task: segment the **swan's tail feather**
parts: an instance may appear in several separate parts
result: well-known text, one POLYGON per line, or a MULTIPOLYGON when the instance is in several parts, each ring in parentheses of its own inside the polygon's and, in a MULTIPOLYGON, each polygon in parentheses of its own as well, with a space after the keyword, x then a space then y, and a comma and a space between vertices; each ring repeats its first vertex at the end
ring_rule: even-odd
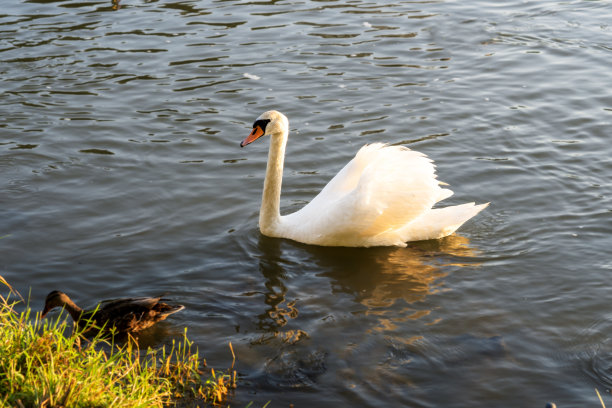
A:
POLYGON ((489 205, 489 203, 477 205, 474 203, 466 203, 466 204, 434 209, 429 211, 407 225, 405 228, 407 235, 401 238, 405 241, 410 241, 434 239, 442 238, 451 234, 457 230, 460 226, 473 217, 489 205))
POLYGON ((436 198, 436 202, 438 202, 450 197, 451 196, 454 194, 452 190, 446 188, 442 188, 441 190, 440 188, 440 193, 438 197, 436 198))

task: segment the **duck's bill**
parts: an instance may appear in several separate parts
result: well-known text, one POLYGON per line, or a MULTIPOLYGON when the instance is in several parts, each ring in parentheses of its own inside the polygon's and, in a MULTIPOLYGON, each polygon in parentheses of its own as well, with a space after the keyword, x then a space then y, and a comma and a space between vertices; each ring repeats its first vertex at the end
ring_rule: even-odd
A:
POLYGON ((264 132, 260 126, 255 126, 252 131, 240 144, 241 148, 251 143, 260 137, 264 135, 264 132))
POLYGON ((49 308, 44 308, 44 310, 42 312, 40 317, 41 319, 44 318, 51 309, 49 308))

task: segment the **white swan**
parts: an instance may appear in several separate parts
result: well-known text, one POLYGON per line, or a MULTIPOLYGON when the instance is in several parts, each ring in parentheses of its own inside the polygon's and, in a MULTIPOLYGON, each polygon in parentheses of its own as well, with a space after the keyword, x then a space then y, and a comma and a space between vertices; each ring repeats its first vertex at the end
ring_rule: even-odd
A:
POLYGON ((295 213, 281 216, 279 209, 285 149, 289 130, 287 117, 278 111, 269 111, 262 114, 254 123, 252 133, 239 144, 244 147, 264 135, 270 135, 271 139, 259 219, 260 232, 266 236, 292 239, 302 243, 326 246, 366 247, 377 246, 406 246, 407 241, 435 239, 450 235, 465 222, 486 207, 489 203, 478 205, 471 203, 436 209, 431 208, 435 203, 452 195, 452 190, 441 188, 435 174, 435 166, 424 154, 399 146, 392 146, 376 143, 363 146, 356 155, 323 189, 312 201, 295 213))

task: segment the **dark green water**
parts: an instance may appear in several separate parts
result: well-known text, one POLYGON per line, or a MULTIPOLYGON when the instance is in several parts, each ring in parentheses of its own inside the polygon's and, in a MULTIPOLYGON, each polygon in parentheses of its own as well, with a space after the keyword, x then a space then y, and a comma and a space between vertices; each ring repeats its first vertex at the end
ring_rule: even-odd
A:
POLYGON ((559 407, 600 406, 594 388, 612 405, 612 316, 610 278, 612 271, 612 150, 610 140, 612 113, 612 9, 607 1, 408 2, 326 1, 172 1, 122 0, 119 11, 108 1, 41 0, 6 3, 0 14, 0 274, 41 308, 46 293, 59 288, 86 306, 105 298, 168 292, 187 309, 142 336, 148 345, 168 344, 186 328, 213 368, 230 365, 229 340, 235 347, 240 383, 230 405, 240 407, 253 400, 256 406, 337 407, 541 407, 554 400, 559 407), (290 130, 281 211, 289 213, 309 201, 365 142, 403 143, 435 160, 440 178, 456 192, 448 204, 491 201, 491 206, 446 240, 412 243, 406 248, 343 249, 314 247, 260 236, 257 221, 268 142, 238 147, 256 117, 267 109, 278 109, 290 117, 290 130))

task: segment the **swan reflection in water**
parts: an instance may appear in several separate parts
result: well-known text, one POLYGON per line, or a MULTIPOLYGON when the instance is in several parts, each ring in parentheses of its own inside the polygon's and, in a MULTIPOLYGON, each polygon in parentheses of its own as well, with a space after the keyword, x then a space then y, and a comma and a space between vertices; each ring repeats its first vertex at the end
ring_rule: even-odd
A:
POLYGON ((259 259, 259 270, 264 279, 266 309, 258 315, 257 329, 266 333, 262 338, 268 339, 279 336, 286 341, 294 342, 306 336, 303 328, 283 332, 285 326, 299 315, 300 298, 307 297, 310 305, 318 309, 342 313, 338 308, 339 295, 347 293, 353 304, 348 306, 352 312, 378 317, 378 322, 372 330, 393 330, 395 325, 407 319, 417 319, 431 314, 427 304, 415 308, 414 303, 422 302, 431 294, 445 290, 443 278, 452 270, 465 264, 476 266, 477 251, 469 245, 469 239, 455 234, 444 239, 411 243, 407 248, 333 248, 305 245, 285 240, 274 239, 261 236, 258 244, 261 255, 259 259), (305 279, 316 281, 318 287, 298 287, 300 294, 288 294, 290 288, 295 287, 290 280, 297 275, 305 279), (363 306, 355 312, 354 302, 363 306))
POLYGON ((437 320, 432 304, 427 299, 429 295, 445 290, 444 277, 463 265, 477 266, 477 251, 471 247, 467 238, 453 234, 445 239, 412 243, 406 248, 333 248, 304 245, 289 241, 260 236, 258 243, 259 271, 264 279, 264 309, 256 315, 257 334, 251 337, 250 345, 266 345, 273 348, 262 351, 267 356, 264 366, 249 378, 261 388, 316 388, 321 375, 330 370, 343 372, 342 378, 354 378, 371 369, 372 363, 385 361, 391 344, 402 343, 406 348, 414 339, 414 324, 435 324, 437 320), (377 332, 383 336, 371 336, 377 332))

